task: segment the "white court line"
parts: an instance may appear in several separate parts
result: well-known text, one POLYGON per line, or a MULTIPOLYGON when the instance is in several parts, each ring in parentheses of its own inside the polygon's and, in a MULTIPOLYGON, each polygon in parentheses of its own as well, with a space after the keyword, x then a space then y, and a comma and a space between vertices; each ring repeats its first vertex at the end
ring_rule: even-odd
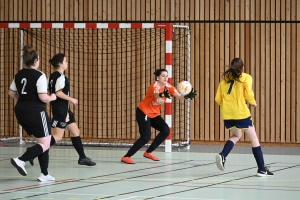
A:
POLYGON ((131 196, 131 197, 120 199, 121 200, 126 200, 136 198, 141 196, 131 196))
MULTIPOLYGON (((88 196, 111 196, 108 194, 87 194, 69 193, 47 193, 50 195, 65 195, 88 196)), ((182 197, 184 198, 176 197, 177 200, 227 200, 225 199, 216 199, 198 198, 188 198, 182 197)), ((148 198, 152 196, 130 196, 130 197, 119 199, 120 200, 127 200, 137 198, 148 198)), ((23 192, 21 193, 36 194, 46 194, 43 192, 23 192)), ((155 197, 155 199, 174 199, 174 197, 155 197)), ((73 198, 71 197, 67 199, 81 199, 79 198, 73 198)), ((40 198, 43 199, 54 199, 50 197, 48 198, 40 198)), ((17 197, 20 198, 25 198, 23 197, 17 197)))
MULTIPOLYGON (((225 199, 211 199, 203 198, 205 199, 201 198, 184 198, 176 197, 176 200, 227 200, 225 199)), ((131 196, 131 197, 119 199, 120 200, 127 200, 135 198, 148 198, 152 196, 131 196)), ((155 197, 155 199, 174 199, 174 197, 155 197)))
MULTIPOLYGON (((90 194, 73 193, 59 193, 61 192, 55 193, 49 192, 48 194, 46 191, 46 194, 53 195, 62 195, 60 194, 67 195, 82 196, 93 196, 91 195, 98 196, 111 196, 111 194, 92 194, 88 193, 90 194)), ((18 193, 23 194, 21 193, 28 194, 45 194, 45 192, 27 192, 15 191, 15 193, 18 193)), ((2 193, 2 194, 6 194, 7 193, 2 193)), ((1 191, 0 193, 1 194, 1 191)))

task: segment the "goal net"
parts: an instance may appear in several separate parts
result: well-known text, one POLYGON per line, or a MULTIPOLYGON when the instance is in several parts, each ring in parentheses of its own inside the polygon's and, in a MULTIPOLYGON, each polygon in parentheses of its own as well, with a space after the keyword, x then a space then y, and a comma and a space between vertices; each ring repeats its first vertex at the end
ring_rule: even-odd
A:
MULTIPOLYGON (((131 145, 139 136, 139 132, 135 117, 136 106, 144 96, 148 87, 155 78, 154 71, 160 68, 165 68, 169 71, 170 81, 175 87, 182 80, 190 80, 190 32, 187 26, 171 25, 171 30, 167 30, 167 25, 163 24, 96 24, 95 26, 83 23, 66 24, 20 24, 0 25, 0 44, 1 52, 0 65, 2 70, 1 77, 1 110, 0 121, 1 125, 0 138, 7 143, 11 137, 13 142, 18 138, 28 142, 33 141, 18 125, 13 112, 14 101, 8 97, 7 92, 14 75, 21 68, 23 63, 20 57, 20 51, 24 45, 30 44, 37 49, 40 57, 40 69, 48 77, 54 70, 48 61, 52 56, 58 53, 65 53, 69 66, 65 73, 70 81, 70 96, 78 99, 78 106, 71 105, 70 109, 75 113, 75 119, 80 131, 81 137, 85 145, 102 146, 115 146, 122 147, 131 145), (168 42, 168 34, 171 34, 171 40, 168 42)), ((188 101, 180 101, 174 98, 166 103, 161 114, 170 126, 172 133, 168 139, 173 147, 189 146, 190 106, 188 101)), ((65 145, 70 145, 70 134, 66 129, 63 140, 58 144, 65 145)), ((159 133, 153 129, 151 140, 159 133)), ((48 112, 51 118, 50 105, 46 104, 48 112)))

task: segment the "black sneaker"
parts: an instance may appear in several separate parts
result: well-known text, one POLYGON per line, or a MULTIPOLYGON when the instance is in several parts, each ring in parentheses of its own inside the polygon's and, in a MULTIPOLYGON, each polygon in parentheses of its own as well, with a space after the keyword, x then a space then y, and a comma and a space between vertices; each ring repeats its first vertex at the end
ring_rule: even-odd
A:
POLYGON ((264 171, 259 169, 258 170, 256 175, 260 177, 269 177, 275 175, 273 173, 269 171, 268 167, 265 166, 265 170, 264 171))
POLYGON ((225 163, 226 159, 225 158, 222 154, 218 154, 216 157, 216 164, 219 170, 220 169, 222 171, 224 171, 225 167, 225 163))
POLYGON ((85 158, 81 158, 78 160, 78 164, 81 165, 93 166, 97 164, 96 163, 92 161, 88 158, 87 157, 85 158))
MULTIPOLYGON (((33 163, 34 159, 30 159, 28 160, 32 167, 34 165, 34 161, 33 163)), ((28 147, 27 150, 30 148, 32 147, 28 147)))

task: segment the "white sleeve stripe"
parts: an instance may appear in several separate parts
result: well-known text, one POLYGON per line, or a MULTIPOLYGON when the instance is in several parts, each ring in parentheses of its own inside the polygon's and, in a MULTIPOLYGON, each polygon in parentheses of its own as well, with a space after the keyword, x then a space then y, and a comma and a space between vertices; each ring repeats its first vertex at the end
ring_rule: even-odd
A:
POLYGON ((10 88, 10 90, 14 92, 19 92, 16 90, 14 90, 10 88))
POLYGON ((56 92, 63 89, 65 86, 65 77, 66 76, 62 75, 56 80, 55 88, 55 92, 56 92))
POLYGON ((17 88, 15 83, 15 79, 14 78, 10 86, 10 90, 15 91, 13 92, 17 92, 17 88))
POLYGON ((56 88, 55 87, 55 92, 57 92, 63 90, 63 88, 58 89, 56 88))
POLYGON ((47 79, 45 75, 46 74, 42 74, 39 78, 36 84, 37 88, 37 92, 40 93, 47 93, 47 79))
POLYGON ((53 127, 57 127, 56 126, 58 122, 57 120, 54 120, 52 124, 53 127))
POLYGON ((45 136, 49 136, 48 127, 46 118, 45 113, 43 110, 41 113, 41 117, 43 125, 45 136))

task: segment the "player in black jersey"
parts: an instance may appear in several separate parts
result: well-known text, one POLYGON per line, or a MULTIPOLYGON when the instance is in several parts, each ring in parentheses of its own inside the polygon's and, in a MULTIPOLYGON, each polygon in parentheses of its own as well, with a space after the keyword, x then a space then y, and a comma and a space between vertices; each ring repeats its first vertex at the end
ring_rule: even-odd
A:
POLYGON ((51 94, 56 94, 57 98, 56 100, 51 102, 51 108, 53 116, 51 123, 53 129, 53 135, 56 141, 61 141, 66 127, 70 131, 71 135, 71 140, 74 147, 79 155, 78 165, 82 165, 93 166, 97 164, 92 161, 85 155, 83 147, 79 129, 75 121, 74 115, 71 111, 69 106, 69 102, 73 103, 74 105, 78 105, 78 100, 74 98, 70 97, 70 83, 68 79, 64 74, 64 71, 68 69, 68 63, 64 54, 60 53, 52 57, 49 61, 56 71, 51 74, 49 78, 48 87, 51 94))
POLYGON ((35 137, 37 144, 27 149, 25 153, 20 157, 11 159, 11 164, 15 167, 21 175, 26 176, 27 174, 25 167, 25 162, 38 156, 41 171, 41 175, 37 179, 41 181, 55 181, 55 178, 48 174, 49 152, 50 145, 55 143, 55 139, 51 136, 50 119, 45 108, 45 103, 56 100, 56 95, 54 94, 48 95, 47 88, 47 80, 45 74, 41 71, 37 70, 39 66, 39 55, 30 45, 26 45, 23 49, 23 59, 26 66, 18 72, 14 77, 14 79, 10 85, 9 94, 13 99, 17 100, 14 110, 18 122, 25 130, 28 134, 35 137))

